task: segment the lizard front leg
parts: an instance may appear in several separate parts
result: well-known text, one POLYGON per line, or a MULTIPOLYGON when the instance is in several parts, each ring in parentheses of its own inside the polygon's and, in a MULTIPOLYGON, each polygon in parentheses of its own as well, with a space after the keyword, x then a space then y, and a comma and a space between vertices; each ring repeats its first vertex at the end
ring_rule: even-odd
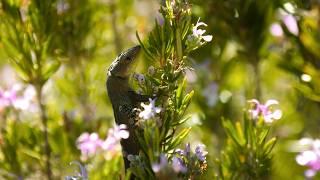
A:
POLYGON ((139 94, 132 90, 131 90, 129 91, 128 91, 130 99, 134 102, 137 103, 144 102, 148 102, 151 97, 152 99, 156 97, 157 96, 143 95, 139 94))

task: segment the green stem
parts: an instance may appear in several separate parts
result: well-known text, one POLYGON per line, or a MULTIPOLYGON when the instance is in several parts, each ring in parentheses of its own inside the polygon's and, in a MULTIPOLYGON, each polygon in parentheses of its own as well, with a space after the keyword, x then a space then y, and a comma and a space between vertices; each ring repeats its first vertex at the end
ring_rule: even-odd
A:
POLYGON ((256 55, 253 60, 253 65, 252 63, 253 67, 255 76, 255 98, 261 100, 260 97, 261 99, 261 80, 260 69, 259 65, 260 65, 259 61, 259 57, 256 55))
POLYGON ((114 36, 114 44, 116 49, 116 53, 119 54, 122 50, 122 45, 120 37, 120 35, 117 24, 117 20, 116 7, 115 1, 112 1, 110 4, 111 19, 111 23, 114 36))
POLYGON ((50 160, 51 158, 51 153, 48 136, 48 127, 47 123, 48 119, 46 113, 46 108, 43 102, 42 95, 42 91, 43 85, 34 85, 36 89, 37 97, 40 113, 40 118, 42 122, 43 127, 44 143, 44 149, 46 165, 46 171, 47 179, 50 180, 52 179, 51 166, 50 160))
POLYGON ((176 32, 176 43, 177 53, 177 57, 176 61, 177 59, 176 63, 177 62, 181 61, 183 56, 182 45, 181 33, 179 25, 178 25, 175 32, 176 32))

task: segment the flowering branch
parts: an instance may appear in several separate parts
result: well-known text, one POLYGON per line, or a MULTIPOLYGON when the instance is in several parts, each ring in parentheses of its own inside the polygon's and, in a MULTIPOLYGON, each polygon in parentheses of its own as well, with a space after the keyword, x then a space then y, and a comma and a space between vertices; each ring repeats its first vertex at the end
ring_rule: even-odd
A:
POLYGON ((260 104, 258 100, 253 99, 248 101, 250 107, 245 113, 243 121, 239 122, 235 122, 235 124, 228 120, 223 120, 223 126, 227 135, 227 144, 222 153, 221 160, 218 161, 219 169, 218 177, 229 179, 235 177, 242 179, 263 179, 268 177, 271 167, 271 160, 272 156, 271 153, 275 144, 277 139, 275 137, 267 138, 272 124, 276 120, 280 119, 282 114, 280 110, 276 109, 272 109, 271 105, 276 105, 279 103, 275 100, 269 100, 264 104, 260 104))
POLYGON ((169 177, 173 176, 187 178, 199 176, 205 171, 206 167, 205 154, 203 148, 197 147, 195 154, 190 154, 190 150, 186 150, 185 154, 171 152, 181 151, 177 149, 191 130, 190 128, 180 128, 181 125, 189 119, 184 115, 194 93, 194 91, 186 92, 185 70, 189 68, 186 65, 187 55, 192 51, 212 40, 212 35, 203 36, 205 30, 198 29, 198 27, 205 24, 199 21, 192 27, 190 6, 186 1, 178 0, 166 0, 160 8, 161 17, 156 23, 154 28, 143 43, 137 33, 140 44, 148 58, 153 64, 148 69, 148 75, 134 75, 135 82, 144 94, 158 95, 156 99, 150 99, 149 104, 141 103, 142 109, 137 109, 138 115, 135 122, 139 127, 136 132, 142 151, 139 155, 131 155, 127 157, 131 163, 131 171, 136 177, 150 179, 169 177))

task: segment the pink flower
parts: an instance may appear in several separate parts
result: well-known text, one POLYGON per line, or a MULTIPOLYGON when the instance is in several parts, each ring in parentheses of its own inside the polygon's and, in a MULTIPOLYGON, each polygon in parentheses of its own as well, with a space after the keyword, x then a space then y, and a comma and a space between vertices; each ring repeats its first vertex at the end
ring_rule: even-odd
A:
POLYGON ((282 37, 283 35, 283 31, 281 25, 278 23, 273 23, 270 27, 270 32, 273 36, 278 37, 282 37))
POLYGON ((107 138, 104 140, 100 139, 97 133, 92 133, 90 134, 86 132, 80 135, 77 140, 77 147, 81 152, 82 156, 86 158, 95 154, 96 154, 99 150, 108 152, 109 151, 114 151, 120 142, 121 139, 126 139, 129 137, 129 133, 126 129, 126 125, 122 124, 118 126, 117 125, 113 128, 109 129, 107 138))
POLYGON ((262 116, 263 117, 265 122, 267 123, 271 123, 275 120, 279 120, 282 116, 282 111, 277 109, 275 110, 272 109, 273 104, 274 105, 278 105, 279 104, 278 101, 274 100, 269 100, 264 104, 260 104, 260 102, 258 100, 254 99, 250 100, 248 102, 253 104, 254 106, 254 108, 249 110, 250 115, 251 113, 252 118, 256 119, 260 116, 262 116))
POLYGON ((16 90, 12 88, 12 89, 4 91, 2 90, 0 90, 0 108, 5 108, 12 105, 13 103, 16 99, 16 90))
POLYGON ((32 86, 28 86, 23 92, 21 90, 22 88, 18 83, 11 88, 7 90, 0 90, 0 109, 4 109, 8 107, 14 107, 15 109, 22 110, 32 110, 29 108, 33 107, 33 104, 32 103, 35 97, 35 91, 33 87, 32 86), (22 95, 20 94, 23 93, 22 95))
POLYGON ((292 34, 297 36, 299 34, 299 30, 296 18, 293 15, 289 14, 284 16, 283 16, 282 20, 285 25, 290 33, 292 33, 292 34))
POLYGON ((308 167, 308 169, 309 170, 305 171, 305 176, 310 177, 311 177, 315 176, 318 171, 320 171, 320 140, 318 139, 315 140, 309 139, 308 140, 311 140, 311 144, 310 141, 306 144, 306 143, 301 144, 303 142, 301 141, 300 140, 300 144, 304 146, 308 145, 307 146, 307 148, 299 154, 296 157, 296 161, 299 165, 308 167))
POLYGON ((97 152, 98 149, 100 149, 103 142, 101 139, 100 140, 97 133, 92 133, 90 134, 86 132, 82 134, 81 134, 79 138, 77 140, 77 148, 80 149, 82 155, 86 156, 85 157, 93 155, 97 152))
POLYGON ((125 129, 127 129, 127 126, 124 124, 122 124, 118 126, 116 125, 113 129, 109 129, 108 136, 106 140, 102 143, 102 149, 105 150, 114 150, 115 146, 117 146, 120 142, 121 139, 127 139, 129 136, 129 132, 125 129))

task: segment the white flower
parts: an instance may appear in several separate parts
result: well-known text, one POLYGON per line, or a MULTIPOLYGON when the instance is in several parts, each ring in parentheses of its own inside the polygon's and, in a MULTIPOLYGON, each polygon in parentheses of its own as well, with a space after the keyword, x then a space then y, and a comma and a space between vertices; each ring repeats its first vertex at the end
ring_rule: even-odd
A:
POLYGON ((199 29, 200 26, 206 26, 208 25, 203 22, 199 22, 199 19, 197 23, 193 28, 192 30, 192 34, 188 35, 186 43, 188 51, 189 50, 193 50, 199 47, 208 42, 212 41, 212 35, 203 35, 206 31, 207 30, 199 29))
POLYGON ((143 103, 141 103, 141 106, 145 109, 139 113, 139 117, 145 120, 149 119, 153 117, 155 117, 156 113, 160 113, 161 109, 160 107, 155 107, 155 98, 153 101, 150 97, 149 100, 150 101, 149 105, 147 105, 143 103))
POLYGON ((145 78, 143 74, 139 74, 135 73, 133 76, 134 79, 137 80, 140 85, 145 83, 145 78))

